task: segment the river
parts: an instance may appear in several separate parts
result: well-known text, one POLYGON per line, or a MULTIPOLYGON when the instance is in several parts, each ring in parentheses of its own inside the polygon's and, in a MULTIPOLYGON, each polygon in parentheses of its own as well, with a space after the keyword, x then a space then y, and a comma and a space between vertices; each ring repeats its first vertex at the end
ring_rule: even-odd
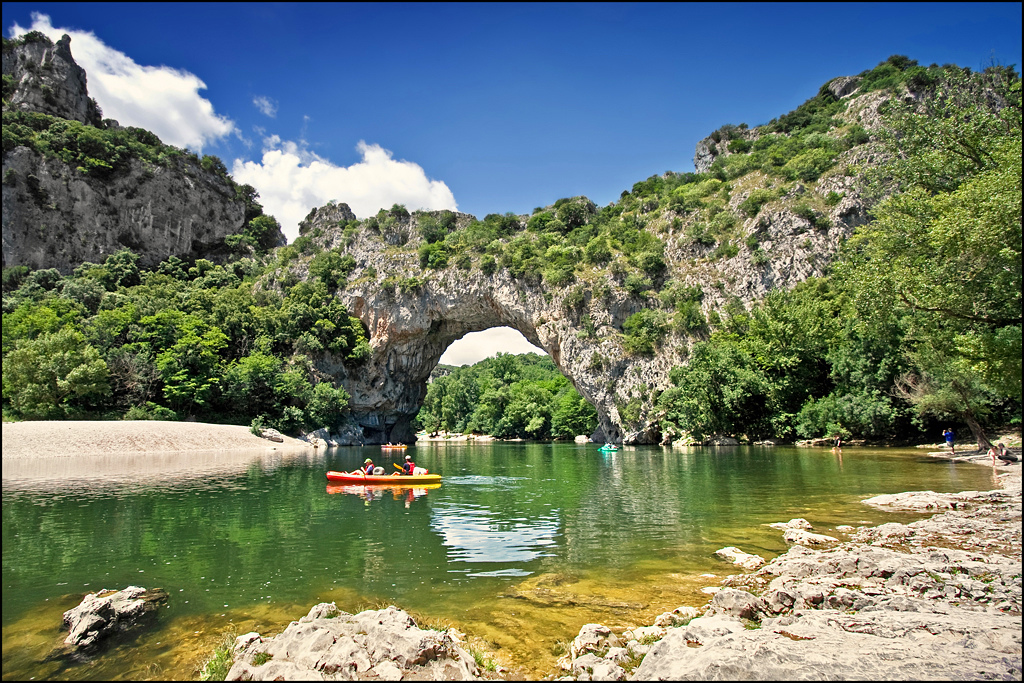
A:
POLYGON ((872 495, 910 490, 952 491, 995 488, 990 468, 930 458, 917 449, 845 448, 841 455, 826 449, 783 447, 692 448, 629 447, 604 455, 592 444, 423 442, 408 449, 418 465, 445 476, 441 486, 399 490, 328 486, 326 470, 352 470, 367 457, 389 468, 400 459, 375 448, 340 448, 289 456, 276 455, 212 462, 184 456, 158 467, 68 476, 53 468, 3 480, 3 679, 176 679, 193 677, 212 648, 233 634, 277 632, 318 602, 334 600, 346 612, 394 604, 433 624, 450 624, 487 642, 502 662, 534 676, 549 672, 560 644, 573 639, 582 624, 640 625, 679 605, 701 606, 709 597, 703 590, 738 569, 715 558, 714 551, 727 545, 771 559, 787 549, 781 532, 765 525, 800 516, 812 522, 815 532, 838 536, 836 525, 871 525, 914 517, 872 510, 859 501, 872 495), (85 664, 44 660, 56 641, 62 612, 78 603, 86 592, 132 585, 166 589, 171 597, 152 628, 85 664))

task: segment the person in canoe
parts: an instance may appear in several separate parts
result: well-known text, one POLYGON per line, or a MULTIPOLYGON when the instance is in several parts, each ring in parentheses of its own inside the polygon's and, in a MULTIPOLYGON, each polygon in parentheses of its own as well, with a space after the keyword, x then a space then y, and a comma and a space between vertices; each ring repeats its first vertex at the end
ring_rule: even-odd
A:
POLYGON ((355 474, 372 475, 374 472, 374 465, 372 459, 366 458, 362 467, 352 472, 351 474, 355 474))
POLYGON ((405 462, 402 467, 402 475, 414 475, 415 465, 410 455, 405 455, 405 462))

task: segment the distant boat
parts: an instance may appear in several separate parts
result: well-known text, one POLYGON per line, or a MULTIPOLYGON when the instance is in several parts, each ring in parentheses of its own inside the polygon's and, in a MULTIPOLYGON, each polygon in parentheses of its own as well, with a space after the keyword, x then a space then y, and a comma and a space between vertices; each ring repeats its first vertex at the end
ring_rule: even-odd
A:
POLYGON ((393 444, 387 443, 389 444, 382 444, 381 446, 382 450, 403 449, 408 448, 407 444, 393 444))
POLYGON ((616 445, 610 443, 606 443, 597 450, 604 452, 612 452, 620 450, 616 445))

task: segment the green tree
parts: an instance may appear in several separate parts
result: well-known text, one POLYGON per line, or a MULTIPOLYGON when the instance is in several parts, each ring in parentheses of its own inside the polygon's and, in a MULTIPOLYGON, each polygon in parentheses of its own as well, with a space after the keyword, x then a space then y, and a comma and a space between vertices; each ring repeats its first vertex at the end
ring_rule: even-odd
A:
POLYGON ((349 404, 350 397, 343 387, 334 388, 329 382, 320 382, 313 387, 312 394, 306 408, 306 422, 308 426, 315 428, 325 427, 331 429, 336 428, 349 404))
POLYGON ((214 397, 219 387, 222 361, 220 354, 228 344, 228 338, 218 327, 202 330, 201 325, 190 323, 185 325, 181 335, 168 349, 157 356, 156 363, 164 383, 164 395, 176 411, 185 410, 189 415, 197 408, 205 408, 214 397))
POLYGON ((555 404, 551 419, 551 435, 556 438, 573 438, 578 434, 588 435, 595 431, 598 423, 596 408, 580 396, 576 390, 570 387, 556 397, 555 404))
POLYGON ((21 341, 3 360, 3 396, 19 414, 28 418, 41 419, 66 417, 80 410, 93 407, 96 401, 110 393, 107 366, 95 348, 88 344, 80 332, 67 328, 52 333, 44 333, 34 339, 21 341))
POLYGON ((895 131, 888 142, 896 160, 886 168, 901 190, 874 208, 875 220, 857 232, 848 261, 839 267, 840 276, 856 283, 857 295, 864 302, 890 301, 905 312, 904 350, 914 369, 902 377, 902 395, 923 413, 959 417, 969 425, 980 449, 989 445, 979 418, 999 398, 1021 400, 1021 83, 1013 70, 992 69, 983 74, 952 72, 919 111, 907 105, 894 104, 888 120, 895 131))
POLYGON ((713 343, 701 342, 694 345, 689 365, 673 368, 670 377, 674 385, 660 396, 656 405, 661 415, 661 429, 663 433, 673 434, 690 433, 694 438, 702 439, 715 435, 747 435, 753 438, 760 438, 771 433, 770 413, 767 407, 768 382, 752 357, 746 353, 736 339, 732 338, 713 343))

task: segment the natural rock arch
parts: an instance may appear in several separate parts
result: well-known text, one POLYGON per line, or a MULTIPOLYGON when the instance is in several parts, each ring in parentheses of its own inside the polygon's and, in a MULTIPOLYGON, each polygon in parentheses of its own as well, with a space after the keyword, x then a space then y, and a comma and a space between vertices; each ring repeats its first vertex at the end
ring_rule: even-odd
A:
MULTIPOLYGON (((366 289, 360 292, 345 292, 342 297, 350 313, 361 320, 369 332, 372 355, 358 370, 345 372, 343 383, 351 396, 352 414, 368 442, 409 441, 415 439, 410 422, 418 411, 426 394, 429 375, 449 346, 467 333, 505 326, 516 329, 531 343, 546 351, 559 369, 585 398, 598 408, 601 430, 608 439, 621 440, 620 430, 613 417, 602 411, 604 392, 599 390, 600 379, 591 372, 585 372, 576 359, 601 346, 598 340, 587 343, 577 339, 575 326, 568 324, 554 302, 547 302, 541 291, 533 292, 507 277, 475 277, 446 272, 410 292, 366 289)), ((336 366, 330 369, 336 374, 344 369, 336 366)))
MULTIPOLYGON (((300 225, 300 235, 307 236, 321 249, 336 249, 353 258, 354 268, 337 296, 366 328, 372 353, 359 367, 350 367, 328 353, 315 359, 318 369, 342 384, 351 396, 351 418, 366 443, 415 440, 411 424, 426 394, 428 377, 449 345, 467 333, 508 325, 549 354, 556 366, 598 411, 599 439, 628 443, 658 443, 662 437, 654 405, 660 392, 669 387, 670 368, 686 363, 693 338, 672 333, 649 355, 628 355, 623 347, 623 325, 634 312, 660 305, 646 297, 630 294, 609 270, 597 269, 581 272, 570 286, 545 286, 539 273, 525 273, 517 277, 501 266, 486 274, 479 266, 423 270, 416 248, 421 241, 416 226, 425 214, 439 220, 440 211, 411 215, 400 207, 359 223, 347 205, 338 203, 314 209, 300 225)), ((718 260, 695 257, 683 236, 666 229, 666 258, 671 276, 683 285, 700 285, 704 293, 702 312, 724 309, 730 300, 749 305, 777 287, 789 288, 810 276, 820 275, 862 214, 860 203, 836 205, 828 228, 808 232, 806 220, 784 210, 764 211, 750 221, 773 257, 754 264, 748 256, 718 260)), ((463 229, 475 219, 466 214, 456 214, 456 228, 463 229)), ((308 275, 309 261, 299 262, 296 273, 308 275)))

